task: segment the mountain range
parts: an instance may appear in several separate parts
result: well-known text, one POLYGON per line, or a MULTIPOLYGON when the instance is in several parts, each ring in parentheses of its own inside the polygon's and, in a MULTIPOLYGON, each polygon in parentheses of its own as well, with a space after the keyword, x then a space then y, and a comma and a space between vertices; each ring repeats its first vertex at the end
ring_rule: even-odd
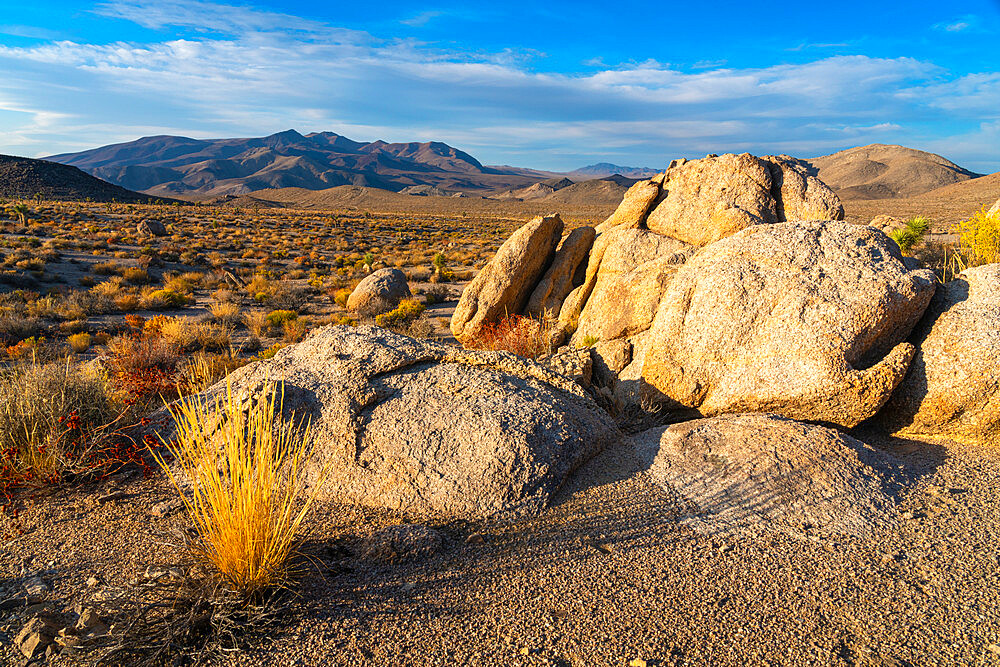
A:
MULTIPOLYGON (((174 136, 154 136, 79 152, 54 155, 47 160, 74 166, 109 183, 155 196, 200 200, 219 200, 267 190, 294 188, 317 191, 343 186, 380 189, 408 195, 484 197, 503 200, 541 200, 565 189, 564 198, 576 191, 570 185, 591 180, 609 180, 626 187, 661 170, 643 167, 626 167, 604 162, 561 173, 515 167, 485 165, 466 152, 440 142, 407 143, 359 142, 331 132, 303 134, 289 130, 261 138, 201 140, 174 136)), ((800 164, 833 188, 843 199, 875 199, 909 197, 980 176, 936 154, 894 145, 870 144, 815 158, 799 159, 800 164)), ((611 185, 602 185, 598 189, 603 193, 611 185)))
POLYGON ((172 136, 155 136, 80 152, 55 155, 45 159, 77 167, 111 183, 157 196, 177 196, 194 199, 243 194, 269 188, 298 187, 315 190, 344 185, 365 186, 397 191, 414 186, 429 186, 443 192, 478 192, 523 187, 550 176, 548 172, 510 167, 486 167, 469 154, 440 142, 406 143, 358 142, 331 132, 301 134, 293 129, 261 138, 203 140, 172 136))

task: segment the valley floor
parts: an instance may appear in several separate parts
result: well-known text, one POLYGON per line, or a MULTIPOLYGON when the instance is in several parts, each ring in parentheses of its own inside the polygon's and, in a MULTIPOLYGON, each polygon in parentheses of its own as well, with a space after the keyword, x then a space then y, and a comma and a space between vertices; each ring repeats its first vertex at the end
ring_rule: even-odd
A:
MULTIPOLYGON (((912 481, 900 500, 900 518, 892 527, 862 538, 828 535, 805 526, 783 533, 705 535, 681 525, 676 500, 649 481, 627 446, 608 451, 581 469, 543 517, 519 522, 431 524, 445 535, 445 547, 429 559, 393 565, 365 562, 356 555, 358 540, 379 527, 407 519, 326 505, 317 507, 305 573, 295 588, 300 596, 275 627, 250 633, 243 651, 226 655, 222 665, 727 665, 982 665, 1000 663, 1000 557, 1000 450, 963 444, 886 440, 862 432, 861 437, 899 457, 912 481)), ((0 587, 39 570, 54 585, 46 600, 60 609, 141 576, 147 566, 170 562, 169 530, 185 526, 183 513, 157 519, 150 508, 174 495, 164 480, 135 478, 95 493, 61 493, 21 508, 18 521, 24 534, 0 544, 0 587), (100 504, 91 499, 114 489, 122 495, 100 504), (93 574, 103 582, 89 590, 84 582, 93 574)), ((24 664, 9 642, 21 626, 16 610, 0 612, 3 664, 24 664)))

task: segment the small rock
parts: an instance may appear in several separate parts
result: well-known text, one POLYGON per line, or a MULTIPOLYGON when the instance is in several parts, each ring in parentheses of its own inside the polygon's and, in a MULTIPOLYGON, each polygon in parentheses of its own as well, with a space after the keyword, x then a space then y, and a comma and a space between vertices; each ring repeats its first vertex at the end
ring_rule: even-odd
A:
POLYGON ((476 545, 484 543, 485 539, 482 533, 477 532, 471 534, 466 537, 465 543, 471 545, 476 544, 476 545))
POLYGON ((520 649, 519 654, 525 656, 530 655, 531 651, 529 648, 525 647, 520 649))
POLYGON ((161 517, 169 516, 183 507, 183 502, 179 499, 172 499, 154 505, 151 509, 152 516, 161 517))
POLYGON ((44 654, 47 648, 53 641, 56 635, 56 629, 51 620, 40 616, 35 616, 24 626, 15 638, 15 645, 27 659, 34 659, 44 654))
POLYGON ((96 504, 103 504, 125 498, 128 494, 122 491, 115 491, 96 498, 96 504))
POLYGON ((91 575, 86 581, 87 588, 93 588, 101 584, 101 582, 99 578, 93 575, 91 575))
POLYGON ((36 596, 41 595, 51 590, 50 586, 39 576, 34 576, 24 582, 23 587, 29 596, 36 596))
POLYGON ((176 579, 182 579, 184 575, 183 571, 177 567, 173 567, 150 565, 147 568, 144 574, 145 579, 156 580, 163 578, 176 579))
POLYGON ((991 644, 986 647, 986 650, 995 655, 1000 655, 1000 647, 996 644, 991 644))
POLYGON ((644 660, 639 658, 635 658, 628 663, 630 667, 647 667, 647 662, 644 660))

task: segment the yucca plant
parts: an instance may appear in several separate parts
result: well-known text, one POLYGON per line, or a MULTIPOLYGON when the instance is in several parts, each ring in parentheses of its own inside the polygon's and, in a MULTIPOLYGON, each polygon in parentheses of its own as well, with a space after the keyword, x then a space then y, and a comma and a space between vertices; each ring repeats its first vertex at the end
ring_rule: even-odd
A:
POLYGON ((179 399, 171 408, 176 425, 176 439, 164 445, 176 461, 173 467, 158 453, 153 454, 181 496, 199 535, 191 547, 194 558, 214 568, 225 583, 245 597, 285 583, 289 577, 289 564, 297 546, 305 519, 326 474, 323 470, 317 482, 309 489, 304 468, 312 453, 309 424, 301 428, 292 423, 281 421, 283 386, 270 383, 248 405, 235 396, 229 382, 224 393, 209 400, 196 396, 179 399))
POLYGON ((897 244, 904 255, 910 256, 914 248, 919 244, 930 229, 930 221, 925 217, 921 216, 917 216, 906 221, 905 225, 902 229, 893 230, 889 235, 897 244))

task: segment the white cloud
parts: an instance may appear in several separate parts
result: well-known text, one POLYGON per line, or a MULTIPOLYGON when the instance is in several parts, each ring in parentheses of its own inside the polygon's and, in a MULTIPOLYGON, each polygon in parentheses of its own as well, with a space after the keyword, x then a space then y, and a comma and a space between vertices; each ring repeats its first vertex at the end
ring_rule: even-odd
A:
POLYGON ((30 146, 33 153, 70 151, 86 138, 92 146, 157 132, 205 136, 254 136, 289 128, 338 131, 358 139, 437 139, 461 146, 493 164, 523 159, 528 166, 558 168, 576 165, 553 163, 562 155, 621 155, 631 163, 662 164, 674 156, 738 150, 812 155, 870 141, 906 141, 911 125, 938 122, 942 113, 971 122, 994 118, 1000 106, 1000 72, 953 76, 931 63, 910 58, 878 58, 860 55, 821 58, 810 62, 741 69, 706 62, 688 71, 668 63, 645 61, 610 67, 596 60, 581 74, 537 71, 524 64, 535 53, 512 50, 488 53, 447 50, 415 41, 390 41, 289 15, 196 1, 112 0, 97 10, 156 29, 182 25, 205 35, 147 43, 89 44, 62 40, 26 47, 0 47, 0 69, 16 74, 0 78, 0 107, 24 110, 11 118, 0 118, 0 150, 30 146))

